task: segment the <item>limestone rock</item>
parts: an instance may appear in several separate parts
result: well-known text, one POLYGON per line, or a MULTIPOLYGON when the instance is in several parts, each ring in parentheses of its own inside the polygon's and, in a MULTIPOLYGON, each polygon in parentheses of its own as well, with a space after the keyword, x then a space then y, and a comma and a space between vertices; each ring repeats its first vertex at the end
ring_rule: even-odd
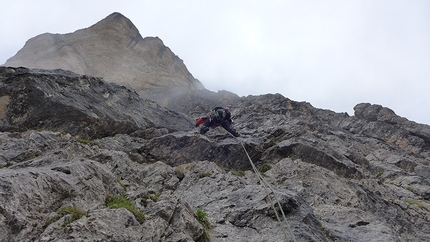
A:
POLYGON ((430 185, 429 126, 411 122, 378 105, 358 104, 356 116, 318 109, 305 102, 296 102, 277 94, 241 97, 226 94, 223 100, 230 103, 236 129, 241 133, 241 137, 234 138, 221 128, 212 129, 205 135, 198 134, 198 129, 192 126, 192 117, 217 101, 217 96, 202 98, 186 107, 187 98, 178 104, 186 114, 175 112, 140 97, 129 89, 94 78, 61 71, 30 70, 23 68, 1 68, 0 91, 0 223, 0 241, 208 241, 260 241, 291 241, 293 236, 298 241, 429 241, 430 206, 429 197, 430 185), (106 201, 109 196, 117 196, 127 200, 135 210, 124 208, 107 208, 106 201), (82 210, 80 217, 60 212, 66 206, 82 210), (247 153, 265 180, 260 180, 252 168, 247 153), (145 214, 144 222, 131 211, 139 211, 145 214), (279 222, 277 217, 282 211, 286 216, 279 222))
POLYGON ((396 115, 392 110, 380 105, 372 105, 368 103, 363 103, 355 106, 354 108, 356 117, 360 119, 347 127, 355 133, 365 134, 369 136, 381 139, 406 151, 412 152, 417 154, 421 154, 425 157, 429 157, 430 143, 430 126, 426 125, 418 124, 396 115))

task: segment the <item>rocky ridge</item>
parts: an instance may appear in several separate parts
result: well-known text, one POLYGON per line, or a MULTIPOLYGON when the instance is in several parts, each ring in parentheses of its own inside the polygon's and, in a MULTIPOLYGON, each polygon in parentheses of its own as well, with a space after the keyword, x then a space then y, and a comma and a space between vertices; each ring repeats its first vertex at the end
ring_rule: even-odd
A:
POLYGON ((175 112, 156 103, 140 97, 133 90, 96 78, 59 70, 48 71, 0 67, 0 217, 0 241, 206 241, 285 241, 285 227, 279 224, 268 200, 274 197, 265 191, 251 168, 241 143, 276 193, 296 241, 428 241, 430 216, 430 126, 415 123, 398 116, 391 110, 382 106, 363 103, 355 106, 355 116, 315 108, 307 102, 296 102, 277 94, 241 97, 225 92, 202 95, 203 90, 188 93, 186 97, 175 103, 175 112), (205 136, 199 135, 193 126, 193 117, 203 114, 216 100, 231 105, 236 128, 242 135, 236 140, 220 128, 212 130, 205 136), (123 197, 146 216, 144 220, 131 209, 108 207, 112 197, 123 197), (65 207, 81 211, 80 216, 64 212, 65 207), (199 102, 184 106, 188 99, 198 98, 199 102))

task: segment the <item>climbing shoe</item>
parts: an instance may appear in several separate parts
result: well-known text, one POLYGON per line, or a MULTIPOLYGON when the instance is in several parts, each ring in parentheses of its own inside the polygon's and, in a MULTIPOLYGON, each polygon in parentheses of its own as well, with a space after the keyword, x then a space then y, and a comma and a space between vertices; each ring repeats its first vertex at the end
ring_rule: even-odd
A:
POLYGON ((200 134, 205 134, 209 129, 210 128, 204 125, 202 125, 200 129, 200 134))

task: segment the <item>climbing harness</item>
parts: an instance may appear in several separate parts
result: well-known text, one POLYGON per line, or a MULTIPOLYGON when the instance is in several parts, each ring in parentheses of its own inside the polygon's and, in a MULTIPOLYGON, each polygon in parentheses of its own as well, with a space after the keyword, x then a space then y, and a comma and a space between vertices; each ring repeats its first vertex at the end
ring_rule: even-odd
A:
POLYGON ((274 210, 275 214, 284 234, 286 241, 288 241, 288 237, 284 227, 281 221, 278 213, 275 208, 275 206, 273 202, 269 192, 268 189, 272 192, 276 200, 284 220, 287 228, 291 236, 292 240, 292 241, 296 242, 295 237, 291 230, 286 218, 285 214, 280 203, 280 201, 274 190, 270 185, 269 183, 265 181, 265 180, 254 164, 247 151, 242 141, 238 139, 233 134, 229 133, 232 137, 239 141, 248 158, 253 169, 259 180, 267 194, 271 204, 272 209, 274 210))

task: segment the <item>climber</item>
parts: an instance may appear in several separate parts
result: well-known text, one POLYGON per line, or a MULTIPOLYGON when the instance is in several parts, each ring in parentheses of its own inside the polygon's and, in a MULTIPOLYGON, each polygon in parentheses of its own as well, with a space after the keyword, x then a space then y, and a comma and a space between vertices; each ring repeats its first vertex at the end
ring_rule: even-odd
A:
POLYGON ((203 124, 200 129, 200 134, 205 134, 209 129, 210 128, 215 128, 220 125, 226 130, 232 134, 236 137, 240 136, 238 132, 232 127, 232 122, 231 115, 230 111, 228 107, 215 107, 212 111, 208 113, 206 117, 202 117, 198 119, 195 126, 197 127, 201 124, 203 124))

